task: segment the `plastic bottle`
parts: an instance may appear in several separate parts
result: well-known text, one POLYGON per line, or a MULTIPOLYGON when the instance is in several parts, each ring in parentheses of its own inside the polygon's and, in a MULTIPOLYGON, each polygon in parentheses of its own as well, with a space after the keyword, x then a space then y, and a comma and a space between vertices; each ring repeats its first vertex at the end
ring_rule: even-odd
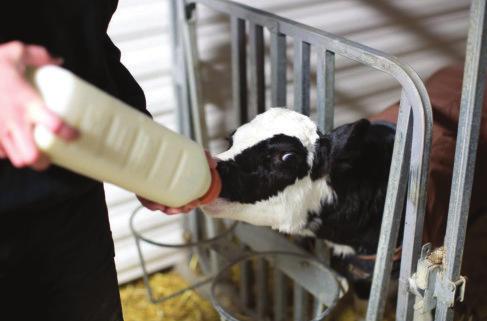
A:
POLYGON ((56 66, 45 66, 32 71, 28 77, 43 99, 47 107, 56 113, 67 123, 80 131, 80 139, 67 143, 39 124, 34 131, 34 139, 39 148, 48 155, 53 163, 78 173, 100 181, 110 182, 147 199, 172 207, 178 207, 197 199, 204 203, 208 203, 218 196, 221 184, 217 173, 210 170, 203 148, 191 140, 164 127, 143 114, 64 69, 56 66))

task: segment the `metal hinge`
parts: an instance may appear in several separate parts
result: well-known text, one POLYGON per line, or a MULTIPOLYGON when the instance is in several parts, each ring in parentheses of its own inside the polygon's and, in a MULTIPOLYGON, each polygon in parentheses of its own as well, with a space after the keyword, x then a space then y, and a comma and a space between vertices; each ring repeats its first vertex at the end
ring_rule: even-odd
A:
POLYGON ((418 262, 416 273, 413 274, 409 281, 409 285, 410 291, 418 297, 414 309, 423 312, 427 312, 433 310, 436 306, 438 301, 444 303, 452 308, 456 302, 462 302, 464 298, 466 279, 462 275, 457 281, 452 281, 445 278, 443 262, 444 254, 444 248, 442 247, 432 251, 430 243, 423 245, 421 256, 418 262))

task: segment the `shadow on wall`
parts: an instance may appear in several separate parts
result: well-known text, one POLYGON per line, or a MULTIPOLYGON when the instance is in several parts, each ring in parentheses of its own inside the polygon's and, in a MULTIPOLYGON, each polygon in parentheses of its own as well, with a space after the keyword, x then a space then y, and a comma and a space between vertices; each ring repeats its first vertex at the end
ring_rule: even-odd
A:
MULTIPOLYGON (((385 37, 390 37, 384 44, 393 43, 395 36, 413 35, 414 42, 388 48, 378 48, 389 52, 416 69, 422 77, 426 77, 441 65, 462 62, 465 43, 466 33, 456 31, 453 35, 437 32, 443 28, 430 28, 431 19, 442 18, 447 25, 449 17, 468 16, 468 3, 450 2, 456 4, 445 7, 440 6, 423 14, 418 11, 411 12, 400 7, 399 3, 378 1, 361 1, 356 4, 378 12, 386 18, 376 23, 368 23, 365 28, 360 28, 359 21, 339 35, 367 43, 371 42, 367 37, 378 31, 386 31, 385 37), (398 35, 398 29, 403 31, 398 35)), ((399 98, 399 85, 386 75, 354 62, 337 56, 336 65, 336 83, 335 96, 337 109, 336 114, 349 121, 353 118, 363 117, 381 110, 399 98)), ((212 41, 211 52, 206 52, 201 63, 202 95, 205 103, 213 105, 224 114, 225 121, 219 122, 211 138, 222 137, 237 126, 236 111, 232 111, 230 24, 228 16, 213 12, 198 21, 199 25, 218 25, 219 32, 227 34, 225 41, 212 41)), ((278 14, 285 13, 288 17, 293 10, 322 5, 324 13, 327 5, 338 1, 302 1, 298 3, 289 4, 270 5, 266 2, 258 6, 278 14)), ((292 104, 293 48, 293 41, 288 36, 287 43, 288 106, 292 104)), ((269 80, 269 58, 268 35, 265 30, 266 53, 266 106, 270 105, 269 80)), ((311 74, 311 88, 316 87, 316 61, 312 49, 311 74)), ((311 94, 311 105, 314 110, 316 92, 312 89, 311 94)), ((326 30, 326 20, 316 27, 326 30)), ((354 20, 349 17, 344 16, 344 22, 354 20)), ((223 34, 218 34, 218 39, 222 38, 223 34)), ((306 23, 305 19, 299 19, 306 23)))

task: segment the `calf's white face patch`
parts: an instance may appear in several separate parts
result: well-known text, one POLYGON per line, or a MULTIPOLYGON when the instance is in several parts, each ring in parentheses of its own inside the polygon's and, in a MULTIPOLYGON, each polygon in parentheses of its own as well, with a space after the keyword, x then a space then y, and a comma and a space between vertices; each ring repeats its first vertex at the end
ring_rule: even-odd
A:
POLYGON ((269 226, 282 232, 293 234, 311 234, 307 229, 308 212, 319 212, 323 203, 332 202, 335 196, 325 177, 313 180, 310 175, 315 155, 315 151, 319 136, 317 127, 311 119, 301 114, 285 108, 272 108, 238 129, 233 136, 233 144, 229 150, 218 155, 220 172, 223 182, 223 197, 202 208, 205 213, 213 217, 226 218, 243 221, 256 225, 269 226), (290 151, 295 159, 288 161, 284 155, 290 151), (265 191, 265 197, 258 198, 259 190, 265 191), (245 193, 256 194, 255 201, 251 199, 245 193), (286 180, 281 185, 284 176, 286 180))
POLYGON ((286 108, 275 107, 257 116, 250 122, 239 127, 233 136, 233 145, 229 150, 217 155, 217 159, 224 160, 232 159, 246 149, 274 136, 279 134, 283 134, 287 136, 299 138, 298 139, 308 151, 308 163, 311 167, 314 153, 315 144, 319 137, 316 124, 308 117, 286 108))

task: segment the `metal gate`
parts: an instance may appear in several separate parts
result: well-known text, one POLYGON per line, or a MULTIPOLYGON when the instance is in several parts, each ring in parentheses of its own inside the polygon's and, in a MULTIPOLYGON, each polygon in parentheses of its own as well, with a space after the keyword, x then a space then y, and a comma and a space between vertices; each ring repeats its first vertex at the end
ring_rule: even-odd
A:
MULTIPOLYGON (((336 56, 347 58, 390 75, 401 85, 402 89, 394 148, 371 292, 367 313, 367 320, 382 320, 392 265, 392 258, 403 212, 405 219, 396 320, 412 320, 415 300, 424 303, 426 291, 415 286, 414 274, 420 257, 425 208, 428 167, 432 131, 432 115, 430 103, 425 87, 415 71, 388 54, 335 35, 241 4, 224 0, 172 0, 174 61, 177 69, 175 89, 180 108, 180 125, 184 133, 206 146, 206 126, 198 77, 198 58, 195 29, 197 25, 195 12, 199 6, 205 6, 229 16, 231 23, 232 84, 234 111, 238 114, 240 123, 244 123, 265 110, 265 97, 266 83, 270 85, 272 106, 285 106, 287 94, 286 39, 291 38, 294 44, 293 78, 294 84, 294 107, 296 111, 310 115, 310 75, 311 53, 317 54, 317 104, 318 126, 324 133, 333 129, 335 61, 336 56), (265 48, 264 29, 270 33, 270 55, 271 77, 266 80, 264 70, 265 48)), ((473 174, 480 121, 479 113, 482 105, 486 55, 485 30, 485 0, 474 0, 472 4, 457 146, 447 231, 445 242, 447 264, 439 266, 436 272, 442 272, 437 288, 426 288, 432 293, 429 308, 436 308, 436 320, 451 320, 453 304, 461 286, 460 270, 473 174)), ((257 251, 289 251, 302 252, 296 245, 269 230, 240 224, 234 230, 241 244, 257 251)), ((226 248, 219 242, 210 244, 214 251, 209 254, 196 247, 206 273, 211 275, 222 268, 221 258, 235 258, 235 247, 226 248)), ((199 213, 188 220, 187 227, 192 233, 192 241, 197 243, 203 231, 211 238, 221 234, 215 222, 199 213)), ((301 321, 308 305, 302 286, 309 290, 309 281, 303 274, 294 281, 294 320, 301 321)), ((274 320, 284 320, 283 310, 285 303, 282 293, 282 272, 277 270, 274 276, 274 320)), ((248 302, 250 293, 246 285, 249 267, 241 264, 241 302, 248 302)), ((257 315, 262 316, 265 312, 267 290, 263 284, 257 291, 257 315)), ((265 263, 262 259, 256 276, 265 279, 265 263)), ((326 263, 325 250, 320 242, 317 252, 320 259, 326 263)))

